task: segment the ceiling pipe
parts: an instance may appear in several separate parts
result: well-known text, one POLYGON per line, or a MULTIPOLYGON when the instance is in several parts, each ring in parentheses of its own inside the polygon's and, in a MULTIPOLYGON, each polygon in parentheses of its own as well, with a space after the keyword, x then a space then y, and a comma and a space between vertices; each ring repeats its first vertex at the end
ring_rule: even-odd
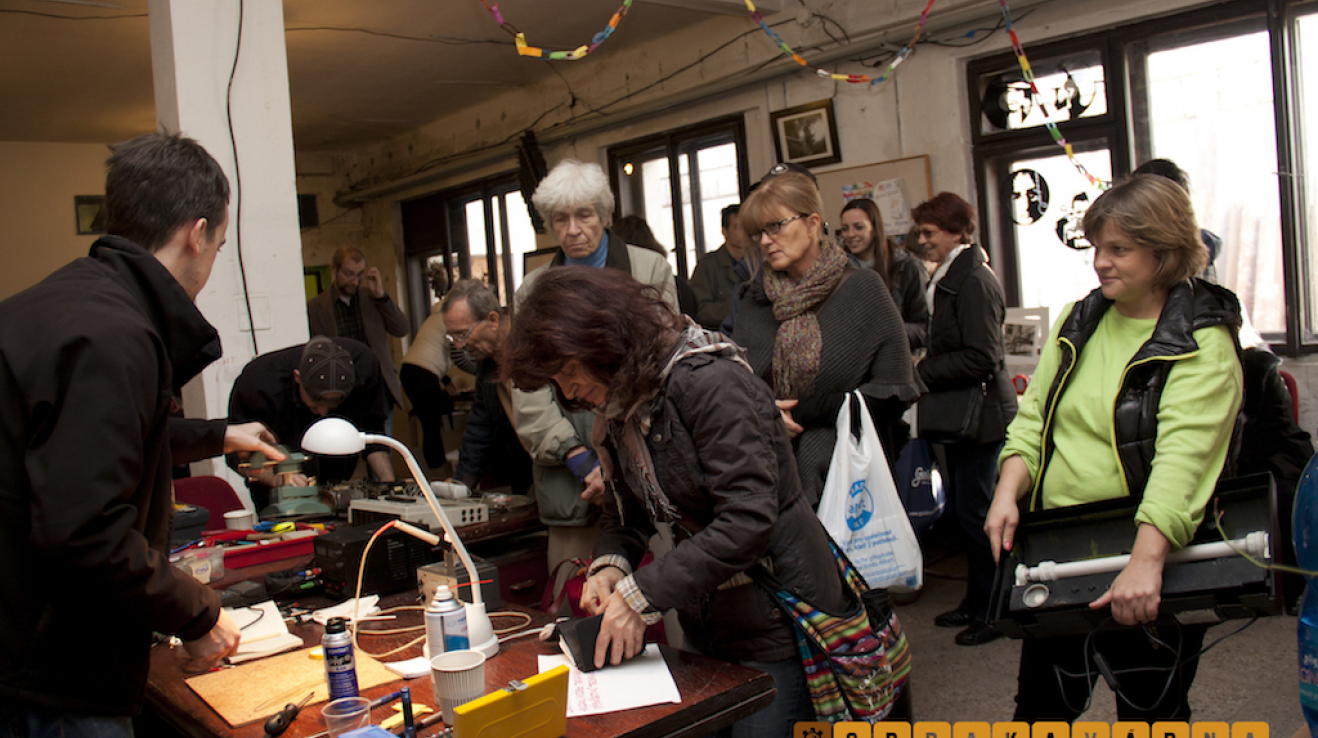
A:
MULTIPOLYGON (((795 73, 809 73, 793 61, 783 56, 764 68, 747 74, 734 75, 701 86, 648 101, 602 118, 596 117, 535 134, 539 143, 543 147, 628 124, 657 113, 718 97, 735 90, 763 83, 795 73)), ((510 141, 472 154, 456 154, 433 168, 359 190, 336 192, 335 204, 344 208, 371 201, 446 178, 458 172, 475 169, 515 157, 515 143, 510 141)), ((864 34, 846 46, 831 49, 810 60, 814 66, 823 67, 834 62, 881 49, 890 42, 889 36, 900 30, 912 30, 917 14, 864 34)), ((963 26, 1000 14, 998 6, 981 0, 972 0, 959 6, 934 13, 924 31, 927 35, 963 26)), ((1010 5, 1016 12, 1044 5, 1055 0, 1017 0, 1010 5)))

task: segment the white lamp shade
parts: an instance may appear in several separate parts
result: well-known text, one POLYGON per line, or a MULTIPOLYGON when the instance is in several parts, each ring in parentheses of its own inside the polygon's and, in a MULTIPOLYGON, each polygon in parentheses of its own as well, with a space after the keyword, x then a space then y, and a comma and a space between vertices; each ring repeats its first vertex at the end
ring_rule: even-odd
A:
POLYGON ((319 455, 346 456, 362 452, 366 446, 363 435, 353 424, 343 418, 324 418, 312 424, 302 438, 301 445, 305 451, 319 455))

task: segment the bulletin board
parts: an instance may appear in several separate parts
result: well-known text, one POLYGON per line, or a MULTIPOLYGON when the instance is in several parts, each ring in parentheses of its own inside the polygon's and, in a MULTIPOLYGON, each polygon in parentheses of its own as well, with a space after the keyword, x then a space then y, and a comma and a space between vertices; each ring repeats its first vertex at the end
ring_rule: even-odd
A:
POLYGON ((844 188, 861 187, 855 192, 863 192, 866 184, 880 189, 873 198, 880 205, 890 235, 904 235, 910 227, 887 221, 894 220, 880 193, 885 192, 891 197, 896 187, 904 195, 906 212, 932 197, 929 155, 922 155, 867 165, 830 171, 816 174, 821 192, 825 211, 824 216, 831 225, 830 232, 836 232, 842 208, 846 201, 844 188))

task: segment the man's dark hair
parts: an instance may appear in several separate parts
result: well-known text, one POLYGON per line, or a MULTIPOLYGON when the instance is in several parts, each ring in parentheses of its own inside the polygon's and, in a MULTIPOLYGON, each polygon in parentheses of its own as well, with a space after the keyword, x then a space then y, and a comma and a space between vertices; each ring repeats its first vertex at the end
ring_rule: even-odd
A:
POLYGON ((197 141, 179 134, 151 133, 110 147, 111 154, 107 161, 105 212, 105 232, 126 238, 151 251, 155 251, 167 243, 176 231, 200 218, 206 218, 208 238, 224 220, 228 206, 230 192, 228 180, 220 166, 197 141))
POLYGON ((723 229, 727 229, 730 225, 731 219, 739 213, 741 205, 739 203, 729 205, 723 208, 721 212, 722 226, 723 229))
POLYGON ((1189 179, 1188 174, 1172 161, 1168 159, 1153 159, 1142 164, 1134 170, 1133 175, 1146 174, 1154 174, 1162 176, 1175 182, 1189 192, 1189 179))

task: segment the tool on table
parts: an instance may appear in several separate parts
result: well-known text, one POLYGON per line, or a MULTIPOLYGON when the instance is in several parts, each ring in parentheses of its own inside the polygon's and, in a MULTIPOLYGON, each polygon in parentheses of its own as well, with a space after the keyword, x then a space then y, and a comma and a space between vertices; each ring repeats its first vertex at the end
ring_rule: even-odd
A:
POLYGON ((302 487, 293 486, 289 483, 291 477, 303 472, 302 466, 307 457, 302 453, 281 445, 277 448, 286 454, 285 460, 279 462, 271 461, 262 452, 254 452, 245 463, 240 463, 239 469, 256 470, 271 466, 280 483, 270 491, 271 504, 259 511, 260 518, 267 518, 294 515, 325 514, 334 512, 328 506, 319 501, 319 488, 313 485, 302 487))
POLYGON ((291 725, 301 709, 314 695, 314 691, 309 693, 302 701, 296 704, 289 703, 278 713, 270 718, 264 726, 265 733, 270 736, 280 736, 291 725))

